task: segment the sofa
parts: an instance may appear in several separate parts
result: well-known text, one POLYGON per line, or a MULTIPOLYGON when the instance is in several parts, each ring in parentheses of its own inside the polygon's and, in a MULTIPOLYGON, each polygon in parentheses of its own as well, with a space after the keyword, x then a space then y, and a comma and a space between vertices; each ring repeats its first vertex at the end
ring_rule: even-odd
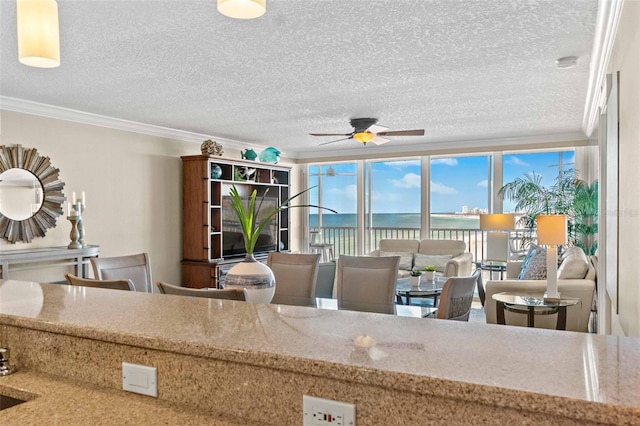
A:
MULTIPOLYGON (((579 247, 570 247, 565 249, 560 259, 560 264, 558 268, 558 291, 562 297, 581 299, 578 304, 567 308, 567 318, 566 331, 588 332, 590 316, 592 308, 596 286, 596 270, 592 258, 587 257, 579 247)), ((507 262, 506 280, 490 280, 485 283, 485 298, 484 307, 487 324, 497 324, 496 304, 492 297, 495 293, 508 292, 523 294, 543 295, 546 290, 547 284, 546 279, 517 279, 522 270, 523 261, 507 262)), ((535 324, 536 328, 556 329, 557 314, 552 315, 535 315, 535 324)), ((527 326, 527 315, 505 311, 505 323, 509 325, 527 326)))
POLYGON ((459 240, 441 240, 425 239, 420 241, 407 239, 384 239, 379 242, 379 248, 371 252, 370 256, 401 256, 398 278, 410 276, 410 271, 414 268, 421 270, 428 265, 436 266, 436 272, 440 275, 448 277, 461 276, 471 276, 473 269, 473 257, 471 253, 466 251, 467 247, 466 242, 459 240))

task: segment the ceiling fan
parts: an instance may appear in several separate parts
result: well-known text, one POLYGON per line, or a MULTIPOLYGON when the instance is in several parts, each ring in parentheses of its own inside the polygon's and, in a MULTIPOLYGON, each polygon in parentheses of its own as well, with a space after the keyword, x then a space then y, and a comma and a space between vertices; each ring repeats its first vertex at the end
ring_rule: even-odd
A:
POLYGON ((424 135, 424 129, 408 130, 390 131, 385 127, 377 125, 378 119, 374 118, 355 118, 350 120, 350 123, 353 128, 353 132, 344 134, 332 133, 309 133, 313 136, 345 136, 342 138, 319 144, 324 145, 348 139, 353 139, 365 145, 369 142, 379 145, 391 141, 383 136, 420 136, 424 135))

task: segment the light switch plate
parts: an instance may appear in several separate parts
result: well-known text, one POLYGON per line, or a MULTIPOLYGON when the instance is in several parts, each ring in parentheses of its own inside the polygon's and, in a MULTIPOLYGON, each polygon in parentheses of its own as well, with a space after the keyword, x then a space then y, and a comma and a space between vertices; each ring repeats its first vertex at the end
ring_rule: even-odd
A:
POLYGON ((123 390, 150 396, 157 397, 157 372, 156 368, 152 367, 122 362, 123 390))

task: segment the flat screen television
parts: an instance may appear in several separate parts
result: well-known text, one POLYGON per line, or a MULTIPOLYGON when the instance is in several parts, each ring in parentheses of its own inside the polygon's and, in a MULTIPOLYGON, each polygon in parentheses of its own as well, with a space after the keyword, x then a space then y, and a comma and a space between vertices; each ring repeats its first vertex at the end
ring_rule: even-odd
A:
MULTIPOLYGON (((222 254, 224 258, 235 257, 242 257, 246 255, 244 240, 241 228, 236 214, 232 206, 231 196, 222 196, 222 234, 223 250, 222 254)), ((276 250, 277 246, 277 220, 274 216, 263 229, 258 239, 254 249, 254 254, 263 253, 276 250)), ((275 197, 265 197, 258 213, 258 222, 264 217, 264 213, 278 206, 278 199, 275 197)), ((249 197, 243 197, 243 203, 246 209, 249 204, 249 197)), ((256 201, 256 208, 259 203, 260 197, 256 201)))

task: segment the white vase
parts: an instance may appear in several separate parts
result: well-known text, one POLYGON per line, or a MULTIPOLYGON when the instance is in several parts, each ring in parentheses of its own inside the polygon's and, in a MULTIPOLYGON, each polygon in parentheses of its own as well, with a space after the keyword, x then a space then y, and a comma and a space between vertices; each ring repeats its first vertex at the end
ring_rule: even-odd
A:
POLYGON ((224 283, 224 288, 235 288, 244 290, 245 298, 247 302, 258 303, 270 303, 275 293, 275 278, 270 268, 266 265, 256 260, 251 253, 246 256, 245 260, 233 266, 227 273, 224 283))
POLYGON ((410 280, 412 288, 413 287, 419 287, 420 283, 421 276, 419 275, 417 276, 410 276, 410 280))
POLYGON ((424 271, 425 279, 429 281, 433 281, 435 276, 435 271, 424 271))

